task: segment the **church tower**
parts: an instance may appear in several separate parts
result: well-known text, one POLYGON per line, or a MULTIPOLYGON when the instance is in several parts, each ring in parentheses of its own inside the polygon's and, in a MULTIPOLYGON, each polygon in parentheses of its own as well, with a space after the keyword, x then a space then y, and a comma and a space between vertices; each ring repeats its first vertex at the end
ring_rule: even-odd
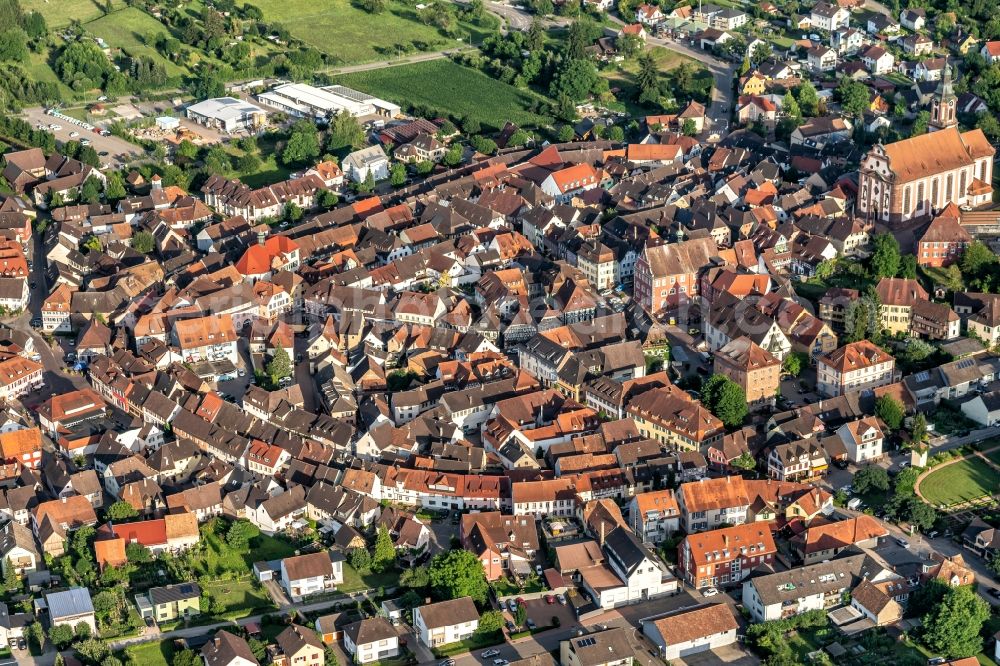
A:
POLYGON ((951 68, 946 59, 942 75, 931 102, 930 119, 928 126, 928 133, 951 127, 957 127, 958 123, 956 115, 957 99, 953 91, 951 72, 951 68))

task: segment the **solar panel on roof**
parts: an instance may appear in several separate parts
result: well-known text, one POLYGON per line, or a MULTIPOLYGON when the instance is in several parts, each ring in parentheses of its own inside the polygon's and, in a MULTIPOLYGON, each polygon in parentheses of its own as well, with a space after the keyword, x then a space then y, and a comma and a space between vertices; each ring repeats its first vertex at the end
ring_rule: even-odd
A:
POLYGON ((590 646, 596 644, 596 639, 588 637, 589 638, 584 638, 578 641, 577 644, 578 647, 585 647, 590 646))

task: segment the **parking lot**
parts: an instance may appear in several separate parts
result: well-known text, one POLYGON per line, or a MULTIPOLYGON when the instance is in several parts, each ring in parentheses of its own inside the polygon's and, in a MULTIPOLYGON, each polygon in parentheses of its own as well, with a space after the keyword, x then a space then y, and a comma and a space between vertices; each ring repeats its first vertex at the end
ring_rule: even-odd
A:
POLYGON ((132 158, 141 156, 143 150, 138 146, 116 136, 103 136, 47 115, 42 107, 32 107, 24 111, 25 119, 34 127, 40 125, 47 127, 52 124, 60 125, 60 130, 51 130, 59 143, 64 143, 72 140, 89 139, 93 148, 100 154, 107 153, 101 156, 102 165, 117 168, 132 158), (69 137, 72 132, 77 132, 79 137, 69 137))

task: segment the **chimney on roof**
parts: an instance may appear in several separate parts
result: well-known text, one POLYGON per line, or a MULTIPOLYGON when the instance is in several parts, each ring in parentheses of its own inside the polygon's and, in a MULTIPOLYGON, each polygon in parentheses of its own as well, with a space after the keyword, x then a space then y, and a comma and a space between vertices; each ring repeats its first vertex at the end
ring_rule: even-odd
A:
POLYGON ((266 236, 266 232, 262 230, 257 232, 257 241, 259 245, 264 245, 265 243, 266 236))
POLYGON ((156 191, 162 189, 162 178, 158 175, 153 175, 151 179, 151 190, 156 191))
POLYGON ((61 500, 64 505, 67 501, 67 496, 62 496, 61 499, 61 500))

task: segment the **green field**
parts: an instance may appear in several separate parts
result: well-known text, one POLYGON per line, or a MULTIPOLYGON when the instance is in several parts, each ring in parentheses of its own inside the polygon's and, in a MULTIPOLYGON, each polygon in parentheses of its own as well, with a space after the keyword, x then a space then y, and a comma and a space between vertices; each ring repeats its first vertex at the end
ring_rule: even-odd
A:
POLYGON ((145 43, 147 39, 159 33, 169 34, 169 30, 154 17, 135 7, 128 7, 87 24, 87 30, 104 40, 111 47, 120 48, 134 56, 145 55, 164 65, 169 76, 176 76, 184 74, 186 70, 165 58, 151 45, 145 43))
POLYGON ((336 588, 338 593, 347 594, 367 589, 377 589, 381 587, 392 587, 398 585, 399 577, 399 571, 393 570, 382 573, 372 573, 362 576, 347 562, 343 562, 343 572, 344 582, 336 588))
POLYGON ((934 506, 943 505, 947 506, 975 499, 997 492, 1000 476, 992 466, 980 458, 974 457, 941 468, 932 472, 920 482, 919 489, 925 500, 934 506))
MULTIPOLYGON (((345 64, 367 62, 397 57, 408 52, 440 50, 462 45, 455 39, 446 37, 435 27, 421 22, 414 2, 387 0, 386 11, 380 14, 371 14, 355 6, 348 0, 249 0, 248 4, 254 4, 262 10, 266 22, 280 22, 293 36, 321 51, 329 53, 345 64)), ((497 23, 493 17, 488 17, 482 26, 459 21, 459 32, 463 39, 479 43, 497 23)))
POLYGON ((550 124, 553 118, 543 115, 548 100, 541 95, 499 82, 481 72, 444 59, 336 76, 336 82, 403 105, 420 106, 438 112, 461 118, 476 118, 483 125, 499 129, 509 120, 523 127, 538 127, 550 124))
MULTIPOLYGON (((20 0, 20 5, 25 12, 36 11, 43 15, 50 28, 68 26, 73 19, 85 22, 98 18, 103 15, 103 7, 107 4, 107 0, 102 0, 100 4, 92 0, 20 0)), ((125 0, 112 0, 113 6, 120 7, 125 5, 125 0)))

